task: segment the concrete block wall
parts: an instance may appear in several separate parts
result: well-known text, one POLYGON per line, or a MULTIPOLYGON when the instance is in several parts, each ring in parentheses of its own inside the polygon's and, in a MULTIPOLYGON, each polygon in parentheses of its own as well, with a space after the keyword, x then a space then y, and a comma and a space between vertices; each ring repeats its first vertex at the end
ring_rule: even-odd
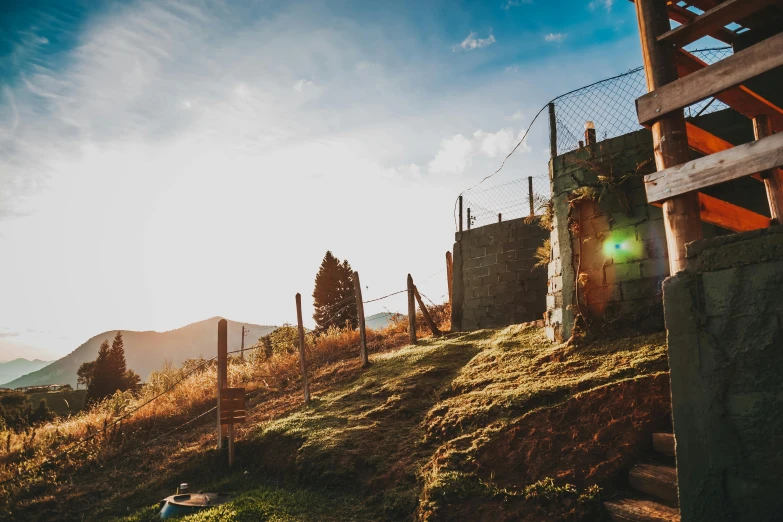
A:
POLYGON ((545 309, 547 270, 542 267, 536 267, 535 251, 549 237, 549 232, 535 223, 526 223, 524 218, 507 221, 457 233, 454 248, 452 327, 454 331, 468 331, 481 328, 498 327, 541 319, 545 309))
POLYGON ((688 245, 687 269, 665 281, 663 296, 668 342, 674 429, 676 445, 680 507, 683 522, 710 521, 749 521, 758 522, 780 520, 783 507, 781 488, 783 453, 780 448, 783 424, 783 306, 783 228, 778 227, 698 241, 688 245))
MULTIPOLYGON (((610 195, 595 203, 588 201, 569 203, 576 189, 585 184, 597 184, 597 175, 592 166, 610 158, 615 178, 634 172, 640 163, 648 161, 653 168, 653 148, 651 132, 640 130, 553 158, 550 162, 550 176, 554 214, 551 239, 552 251, 547 299, 546 330, 550 340, 564 340, 570 337, 577 311, 603 325, 628 324, 644 330, 663 328, 661 282, 668 274, 668 256, 662 212, 659 208, 647 204, 641 175, 630 177, 621 185, 629 204, 627 209, 610 195), (576 300, 576 282, 581 272, 585 287, 580 286, 580 301, 576 300)), ((748 177, 719 184, 702 190, 707 194, 768 216, 769 212, 763 185, 748 177)), ((751 121, 729 110, 725 110, 692 119, 695 124, 732 143, 743 143, 754 140, 751 121)), ((707 238, 729 232, 703 222, 703 235, 707 238)))
POLYGON ((652 160, 652 141, 648 131, 640 131, 602 142, 598 145, 553 158, 550 163, 550 178, 552 182, 554 225, 551 235, 552 260, 549 266, 546 324, 547 334, 551 340, 565 341, 571 334, 576 312, 604 324, 630 319, 647 323, 650 329, 663 328, 661 301, 661 282, 668 274, 668 257, 661 209, 647 205, 642 176, 631 177, 621 186, 627 198, 627 207, 616 197, 610 194, 596 201, 585 199, 571 201, 575 190, 584 185, 597 184, 595 165, 611 163, 616 177, 634 171, 639 163, 652 160), (579 280, 579 302, 576 295, 577 280, 579 280))

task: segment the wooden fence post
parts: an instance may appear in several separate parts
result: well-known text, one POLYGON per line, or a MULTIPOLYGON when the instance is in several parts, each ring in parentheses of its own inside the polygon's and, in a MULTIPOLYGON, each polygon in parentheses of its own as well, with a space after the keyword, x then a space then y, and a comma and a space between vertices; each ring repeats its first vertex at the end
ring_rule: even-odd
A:
POLYGON ((585 124, 585 135, 584 133, 585 140, 585 144, 588 146, 594 145, 597 142, 595 124, 591 121, 587 121, 585 124))
POLYGON ((467 208, 467 229, 468 231, 471 230, 471 209, 469 208, 467 208))
POLYGON ((407 279, 408 303, 409 332, 410 338, 410 343, 414 345, 416 344, 416 321, 415 304, 414 287, 412 277, 409 273, 407 279))
POLYGON ((458 204, 459 210, 458 208, 459 222, 459 233, 463 232, 463 197, 461 194, 458 198, 458 204))
POLYGON ((220 409, 221 389, 227 387, 227 330, 228 325, 226 319, 221 319, 218 323, 217 364, 217 448, 222 450, 224 437, 227 433, 227 429, 221 425, 221 413, 220 409))
POLYGON ((307 367, 305 347, 305 337, 302 317, 301 302, 301 294, 297 292, 296 297, 297 316, 299 337, 299 343, 301 367, 303 382, 303 387, 304 403, 307 405, 310 401, 310 395, 308 378, 307 373, 307 367))
POLYGON ((442 335, 442 333, 434 322, 419 293, 416 286, 414 284, 414 294, 417 301, 424 317, 428 324, 434 336, 438 337, 442 335))
POLYGON ((241 345, 241 359, 244 360, 244 356, 245 332, 245 327, 243 324, 242 328, 241 345))
POLYGON ((447 277, 448 291, 449 303, 452 304, 453 302, 453 261, 452 254, 449 250, 446 253, 446 267, 447 277))
POLYGON ((529 199, 530 213, 530 217, 533 217, 535 215, 534 204, 533 177, 529 175, 528 179, 529 199))
POLYGON ((549 103, 548 106, 549 112, 550 134, 550 157, 553 158, 557 156, 557 127, 555 111, 555 103, 549 103))
POLYGON ((363 305, 363 301, 360 280, 358 272, 354 271, 353 275, 353 279, 357 309, 360 337, 360 355, 362 362, 362 366, 365 367, 368 365, 368 356, 366 336, 366 326, 363 305))

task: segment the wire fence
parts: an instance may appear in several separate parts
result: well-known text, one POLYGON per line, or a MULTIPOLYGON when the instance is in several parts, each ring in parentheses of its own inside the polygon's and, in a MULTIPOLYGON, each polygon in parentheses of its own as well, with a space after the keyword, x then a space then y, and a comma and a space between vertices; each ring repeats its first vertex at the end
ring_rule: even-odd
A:
MULTIPOLYGON (((589 121, 594 123, 597 141, 618 137, 641 129, 636 113, 635 100, 647 93, 645 74, 642 66, 627 72, 563 94, 553 99, 538 112, 527 130, 523 141, 540 116, 551 103, 554 107, 554 121, 550 113, 549 137, 556 137, 553 153, 562 154, 578 149, 584 140, 585 124, 589 121)), ((493 176, 494 172, 473 187, 461 192, 463 215, 459 214, 459 197, 454 206, 454 221, 456 230, 472 229, 511 219, 530 216, 532 199, 535 214, 539 214, 551 195, 548 174, 532 176, 532 191, 528 177, 492 187, 481 187, 483 181, 493 176)), ((708 114, 728 108, 725 104, 714 98, 709 98, 685 108, 686 118, 708 114)), ((731 46, 688 51, 693 55, 709 65, 733 54, 731 46)))
MULTIPOLYGON (((621 75, 601 81, 560 96, 553 101, 555 108, 557 154, 562 154, 578 149, 580 141, 584 140, 584 126, 587 121, 593 121, 598 141, 623 135, 640 129, 635 108, 635 100, 647 93, 645 74, 642 66, 621 75)), ((713 98, 709 98, 685 108, 685 117, 691 117, 714 112, 728 108, 725 104, 713 98)), ((690 51, 695 56, 708 64, 714 63, 732 54, 732 47, 725 47, 690 51)))
POLYGON ((482 189, 474 189, 463 192, 463 225, 465 229, 477 228, 501 221, 525 217, 539 213, 541 204, 549 199, 550 186, 547 174, 520 179, 504 184, 482 189))

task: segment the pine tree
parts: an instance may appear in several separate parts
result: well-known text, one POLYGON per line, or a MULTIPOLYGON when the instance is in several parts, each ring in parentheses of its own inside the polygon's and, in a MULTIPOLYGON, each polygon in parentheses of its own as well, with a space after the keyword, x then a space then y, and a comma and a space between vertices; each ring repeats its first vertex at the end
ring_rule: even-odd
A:
POLYGON ((120 390, 125 391, 127 387, 124 381, 127 370, 127 365, 125 357, 124 344, 121 331, 118 331, 113 341, 109 352, 107 368, 109 379, 120 390))
POLYGON ((348 322, 354 329, 358 324, 356 303, 352 300, 354 292, 353 282, 351 277, 352 273, 350 265, 346 260, 341 263, 331 252, 327 250, 315 279, 315 286, 313 294, 315 312, 313 317, 319 329, 325 329, 332 325, 343 326, 348 322))
POLYGON ((88 387, 86 399, 90 402, 101 399, 114 392, 109 390, 111 386, 109 371, 110 348, 108 340, 104 340, 100 346, 96 360, 93 363, 90 382, 88 387))

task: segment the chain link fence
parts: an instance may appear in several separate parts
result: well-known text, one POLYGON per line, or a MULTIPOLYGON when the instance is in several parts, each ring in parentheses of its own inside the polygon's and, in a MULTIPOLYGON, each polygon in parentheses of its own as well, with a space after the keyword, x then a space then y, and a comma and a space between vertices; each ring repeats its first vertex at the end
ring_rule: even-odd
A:
MULTIPOLYGON (((553 100, 555 110, 557 154, 563 154, 579 148, 579 141, 584 141, 584 126, 587 121, 593 121, 598 141, 623 135, 640 129, 635 108, 635 100, 647 93, 645 74, 642 66, 621 75, 601 81, 560 96, 553 100)), ((693 117, 726 109, 726 105, 712 97, 685 108, 685 117, 693 117)), ((732 54, 732 47, 689 51, 694 55, 708 64, 714 63, 732 54)))
POLYGON ((519 179, 508 183, 487 188, 479 188, 466 191, 462 194, 463 220, 463 230, 479 227, 502 221, 530 216, 531 212, 537 215, 542 212, 542 206, 550 199, 550 184, 547 174, 519 179))
MULTIPOLYGON (((623 74, 603 80, 556 97, 550 103, 554 105, 554 116, 557 154, 562 154, 578 149, 580 141, 584 140, 585 123, 589 121, 594 123, 597 141, 613 138, 642 129, 638 122, 634 100, 647 93, 645 74, 642 66, 623 74)), ((547 173, 487 188, 481 185, 462 192, 462 230, 475 228, 506 220, 529 216, 531 212, 531 201, 535 214, 540 214, 550 197, 550 186, 547 173)), ((729 108, 716 98, 709 98, 684 109, 686 118, 699 116, 729 108)), ((731 46, 688 51, 709 65, 733 54, 731 46)), ((455 227, 460 230, 459 197, 454 208, 455 227)), ((553 135, 550 116, 549 133, 553 135)), ((534 118, 531 128, 538 121, 534 118)), ((546 110, 546 105, 539 114, 546 110)))

